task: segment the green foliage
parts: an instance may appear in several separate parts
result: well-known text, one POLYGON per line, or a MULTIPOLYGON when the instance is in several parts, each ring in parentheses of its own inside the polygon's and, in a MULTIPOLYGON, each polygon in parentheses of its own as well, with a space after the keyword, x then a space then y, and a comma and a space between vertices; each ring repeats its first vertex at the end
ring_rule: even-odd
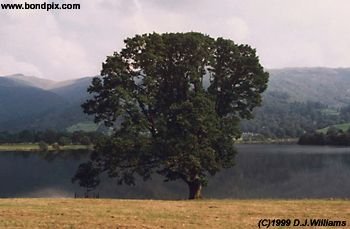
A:
POLYGON ((270 73, 269 86, 264 96, 262 107, 257 109, 254 113, 255 119, 242 122, 241 127, 243 132, 258 133, 270 138, 300 137, 304 132, 310 132, 321 129, 325 134, 327 130, 325 127, 341 123, 346 123, 350 122, 350 112, 348 86, 350 82, 349 73, 350 69, 308 68, 288 68, 284 69, 269 70, 270 73))
POLYGON ((85 78, 80 79, 75 82, 66 82, 68 85, 59 86, 51 91, 40 88, 36 78, 23 76, 23 80, 19 80, 12 76, 10 77, 1 77, 0 80, 0 108, 0 131, 21 131, 26 129, 37 130, 53 129, 57 131, 63 131, 68 127, 80 122, 91 121, 82 111, 80 107, 81 102, 85 100, 88 96, 86 88, 91 79, 85 78))
POLYGON ((338 129, 334 127, 330 127, 327 131, 326 133, 321 132, 307 133, 301 136, 298 143, 302 145, 333 145, 350 146, 350 129, 346 132, 345 133, 342 129, 338 129))
POLYGON ((89 137, 85 135, 86 136, 84 136, 80 139, 80 143, 83 145, 88 145, 92 144, 92 143, 89 137))
POLYGON ((2 130, 7 129, 11 130, 14 128, 5 128, 8 126, 12 127, 17 125, 17 120, 19 121, 30 117, 34 117, 49 110, 54 110, 58 107, 65 106, 66 102, 56 94, 41 89, 28 86, 25 86, 14 84, 9 85, 3 81, 10 81, 12 80, 0 77, 0 108, 1 106, 0 115, 0 129, 2 130))
POLYGON ((94 123, 95 122, 90 121, 88 122, 80 122, 73 125, 65 129, 67 130, 67 131, 72 133, 76 131, 93 132, 98 130, 99 125, 94 123))
MULTIPOLYGON (((271 69, 268 88, 264 95, 262 107, 257 109, 254 114, 255 118, 247 122, 243 121, 241 131, 259 133, 269 138, 298 137, 306 131, 312 131, 336 124, 350 122, 349 103, 350 99, 348 91, 350 68, 287 68, 283 69, 271 69), (323 108, 317 107, 316 103, 322 103, 323 108)), ((57 131, 93 131, 97 129, 97 124, 89 125, 93 122, 92 118, 83 113, 80 106, 82 102, 89 98, 86 89, 92 78, 83 78, 67 82, 56 83, 55 88, 42 90, 55 82, 40 82, 43 80, 24 76, 9 77, 0 77, 0 107, 4 108, 0 110, 0 131, 18 132, 26 129, 40 131, 51 129, 57 131)), ((203 79, 203 84, 209 87, 209 75, 203 79)), ((96 131, 100 131, 104 126, 100 125, 96 131)), ((33 140, 27 138, 27 143, 33 140)), ((103 130, 108 132, 107 127, 103 130)))
POLYGON ((350 120, 350 105, 344 107, 340 110, 340 114, 342 118, 346 120, 350 120))
POLYGON ((52 147, 55 151, 59 151, 60 149, 60 145, 58 143, 54 143, 53 145, 52 143, 52 147))
POLYGON ((191 198, 199 197, 198 193, 202 185, 206 184, 207 175, 213 175, 223 168, 227 168, 233 165, 235 151, 233 145, 234 139, 240 136, 238 125, 240 118, 251 118, 252 109, 261 103, 261 93, 267 88, 268 73, 264 72, 254 49, 247 45, 237 45, 233 41, 220 38, 215 40, 203 34, 191 32, 187 33, 145 34, 126 39, 124 49, 108 57, 101 72, 102 78, 98 77, 94 78, 88 90, 94 97, 83 104, 84 112, 95 115, 95 122, 103 121, 106 126, 114 128, 114 132, 110 138, 97 144, 91 159, 100 171, 105 171, 112 177, 116 177, 120 184, 135 184, 135 174, 146 180, 154 173, 163 175, 166 181, 181 179, 188 184, 191 198), (210 82, 207 87, 204 82, 210 82))
POLYGON ((289 102, 321 102, 329 107, 336 108, 348 106, 350 99, 350 95, 348 91, 350 82, 350 76, 349 78, 350 68, 316 68, 293 68, 275 69, 269 70, 270 78, 269 88, 266 92, 278 91, 282 91, 290 96, 288 103, 289 102))
POLYGON ((333 129, 333 128, 342 130, 342 131, 346 132, 350 127, 350 123, 343 123, 339 124, 333 125, 317 130, 317 132, 327 133, 329 129, 333 129))
POLYGON ((276 91, 274 92, 269 92, 264 95, 264 101, 262 107, 259 107, 254 113, 255 119, 241 122, 241 127, 243 132, 247 132, 261 134, 267 137, 274 138, 299 137, 304 133, 313 131, 323 127, 341 122, 343 120, 340 116, 335 116, 334 113, 324 112, 325 110, 330 109, 326 105, 316 102, 289 102, 290 98, 288 94, 276 91))
POLYGON ((70 141, 69 137, 63 136, 59 138, 57 142, 60 146, 68 145, 71 144, 71 139, 70 141))
POLYGON ((43 141, 40 141, 39 143, 39 147, 40 151, 44 151, 44 152, 48 151, 49 147, 49 145, 43 141))
POLYGON ((72 144, 80 145, 87 145, 94 144, 104 138, 104 134, 100 132, 87 132, 79 131, 71 133, 63 132, 58 132, 51 130, 47 130, 43 132, 41 131, 31 131, 25 130, 17 133, 0 132, 0 143, 28 143, 45 142, 51 145, 57 143, 61 146, 72 144))
POLYGON ((78 181, 80 186, 84 187, 87 189, 87 193, 95 188, 100 182, 100 180, 98 176, 100 172, 100 171, 93 166, 91 162, 87 162, 89 163, 82 164, 80 165, 76 174, 72 179, 72 182, 78 181))
POLYGON ((54 131, 54 130, 48 129, 50 130, 45 130, 47 131, 43 132, 43 141, 44 141, 49 144, 51 145, 55 143, 57 140, 58 139, 57 132, 54 131))

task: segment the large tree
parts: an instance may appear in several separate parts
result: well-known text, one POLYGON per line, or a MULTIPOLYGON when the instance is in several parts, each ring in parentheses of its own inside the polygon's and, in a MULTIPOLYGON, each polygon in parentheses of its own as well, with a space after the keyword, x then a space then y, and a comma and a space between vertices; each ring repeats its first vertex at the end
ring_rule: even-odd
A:
POLYGON ((101 122, 114 129, 111 137, 97 144, 91 158, 90 165, 117 179, 120 184, 134 185, 137 174, 146 181, 155 173, 164 176, 166 181, 181 179, 189 186, 189 199, 201 198, 201 187, 206 184, 207 177, 216 173, 222 169, 233 166, 235 153, 234 139, 240 136, 238 125, 240 118, 251 118, 252 109, 261 103, 261 93, 267 88, 268 74, 260 64, 255 50, 247 45, 237 45, 231 40, 220 38, 214 39, 200 33, 185 33, 145 34, 126 39, 125 46, 120 52, 116 52, 104 62, 101 77, 94 78, 88 91, 94 97, 83 104, 84 112, 95 115, 95 122, 101 122))

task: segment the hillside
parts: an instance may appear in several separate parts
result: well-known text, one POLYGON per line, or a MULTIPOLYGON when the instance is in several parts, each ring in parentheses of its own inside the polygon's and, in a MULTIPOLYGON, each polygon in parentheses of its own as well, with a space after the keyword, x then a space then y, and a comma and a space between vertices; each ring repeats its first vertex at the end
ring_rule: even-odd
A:
POLYGON ((46 79, 36 77, 32 76, 26 76, 22 74, 16 74, 12 75, 3 77, 6 78, 12 81, 19 82, 25 85, 38 88, 44 89, 48 89, 52 87, 58 83, 58 82, 46 79))
POLYGON ((62 82, 57 82, 19 74, 15 75, 0 77, 0 131, 19 131, 25 129, 49 129, 64 130, 69 127, 83 121, 92 120, 87 115, 83 114, 80 105, 88 96, 86 89, 91 78, 86 77, 81 79, 62 82))
MULTIPOLYGON (((263 103, 261 107, 255 109, 255 119, 241 122, 242 131, 262 134, 266 137, 299 137, 303 132, 324 128, 331 125, 350 122, 350 114, 341 114, 340 109, 350 104, 350 68, 341 68, 337 69, 327 68, 287 68, 283 69, 271 69, 269 82, 267 91, 263 94, 263 103)), ((0 131, 6 130, 15 131, 26 129, 45 129, 49 128, 61 130, 65 130, 70 127, 85 126, 93 119, 82 113, 80 104, 88 98, 87 88, 91 81, 92 77, 86 77, 62 82, 54 81, 16 74, 10 76, 0 77, 0 131)))
POLYGON ((340 112, 343 107, 349 106, 350 102, 350 69, 311 68, 288 68, 282 69, 269 70, 270 74, 268 89, 264 94, 262 106, 255 109, 255 119, 241 122, 241 127, 243 132, 247 132, 261 134, 266 137, 278 138, 293 137, 298 137, 304 133, 327 127, 327 126, 342 123, 350 122, 350 115, 344 114, 340 112))
POLYGON ((287 68, 283 69, 276 69, 268 70, 270 74, 269 84, 267 92, 283 92, 289 95, 288 101, 307 102, 307 101, 318 102, 333 107, 338 107, 345 106, 350 104, 350 68, 340 68, 336 69, 330 68, 287 68))
POLYGON ((76 102, 82 103, 88 96, 87 89, 91 82, 92 78, 93 77, 85 77, 78 79, 69 81, 65 81, 60 83, 58 83, 51 88, 50 91, 73 103, 76 102))
POLYGON ((64 107, 68 104, 66 100, 54 93, 37 88, 32 87, 23 85, 17 82, 12 82, 8 80, 0 79, 0 128, 12 124, 16 124, 19 120, 28 118, 29 117, 35 117, 42 114, 55 110, 60 107, 64 107))

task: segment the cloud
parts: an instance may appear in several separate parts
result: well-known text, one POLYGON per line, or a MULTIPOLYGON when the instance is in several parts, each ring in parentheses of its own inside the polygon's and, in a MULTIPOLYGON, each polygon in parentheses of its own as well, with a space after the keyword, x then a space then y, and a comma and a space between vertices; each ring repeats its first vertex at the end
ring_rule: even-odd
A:
MULTIPOLYGON (((347 25, 348 11, 350 3, 344 0, 337 0, 336 4, 329 0, 311 0, 307 1, 297 0, 267 0, 263 1, 253 0, 242 1, 234 0, 190 0, 169 1, 159 0, 73 0, 56 2, 81 3, 81 10, 57 11, 29 10, 25 11, 11 10, 2 10, 0 17, 0 73, 21 73, 59 80, 99 74, 102 63, 107 56, 122 48, 124 39, 138 33, 159 32, 175 32, 198 31, 217 37, 221 36, 232 39, 239 43, 247 43, 256 48, 263 64, 268 68, 302 66, 350 67, 350 47, 348 43, 350 36, 350 29, 347 25)), ((43 1, 37 0, 31 3, 43 1)))
POLYGON ((9 75, 17 73, 21 73, 26 75, 33 76, 43 77, 43 75, 41 71, 34 65, 16 60, 11 56, 0 56, 0 75, 2 76, 9 75))

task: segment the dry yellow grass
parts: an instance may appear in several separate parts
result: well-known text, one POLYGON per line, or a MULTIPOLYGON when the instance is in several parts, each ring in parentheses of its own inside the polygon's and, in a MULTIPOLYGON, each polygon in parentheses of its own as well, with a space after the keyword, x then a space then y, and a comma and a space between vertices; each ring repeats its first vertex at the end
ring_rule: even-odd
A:
MULTIPOLYGON (((260 218, 283 218, 295 219, 322 218, 334 220, 346 220, 348 229, 350 225, 350 201, 346 200, 225 200, 179 201, 141 200, 83 199, 0 199, 0 228, 123 228, 238 228, 256 228, 260 218)), ((293 227, 297 228, 307 228, 305 227, 293 227)))

